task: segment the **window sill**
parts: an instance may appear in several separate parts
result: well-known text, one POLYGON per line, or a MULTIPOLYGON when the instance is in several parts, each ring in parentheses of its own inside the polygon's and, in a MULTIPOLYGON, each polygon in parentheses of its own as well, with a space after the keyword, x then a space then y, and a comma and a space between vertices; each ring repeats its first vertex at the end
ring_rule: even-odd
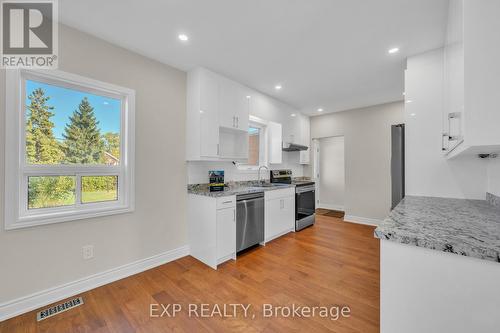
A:
POLYGON ((17 221, 9 223, 6 220, 5 226, 5 230, 12 230, 32 227, 36 226, 67 222, 84 219, 87 219, 105 216, 129 213, 134 211, 134 207, 130 206, 118 206, 118 205, 111 208, 99 208, 83 211, 66 211, 59 213, 52 213, 44 215, 30 216, 21 217, 17 221))

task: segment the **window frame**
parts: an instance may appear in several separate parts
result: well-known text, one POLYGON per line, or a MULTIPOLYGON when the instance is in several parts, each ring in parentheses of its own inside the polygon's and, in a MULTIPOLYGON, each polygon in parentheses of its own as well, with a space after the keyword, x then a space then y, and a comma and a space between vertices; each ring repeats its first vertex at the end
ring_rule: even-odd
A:
POLYGON ((262 166, 268 167, 268 135, 267 126, 268 122, 264 120, 254 116, 249 116, 249 123, 248 127, 259 128, 259 165, 250 165, 246 163, 238 163, 237 167, 240 172, 253 172, 257 171, 262 166))
POLYGON ((134 210, 134 199, 135 119, 135 91, 130 89, 69 73, 57 70, 37 70, 17 69, 6 71, 6 121, 5 160, 5 218, 4 225, 6 230, 16 229, 35 226, 131 212, 134 210), (120 139, 120 162, 119 166, 67 164, 49 165, 28 164, 26 156, 25 143, 26 114, 25 105, 25 86, 26 80, 32 80, 121 100, 120 139), (75 205, 45 208, 28 209, 28 176, 76 176, 75 199, 75 205), (106 176, 108 175, 118 175, 118 200, 92 203, 81 203, 81 176, 106 176))

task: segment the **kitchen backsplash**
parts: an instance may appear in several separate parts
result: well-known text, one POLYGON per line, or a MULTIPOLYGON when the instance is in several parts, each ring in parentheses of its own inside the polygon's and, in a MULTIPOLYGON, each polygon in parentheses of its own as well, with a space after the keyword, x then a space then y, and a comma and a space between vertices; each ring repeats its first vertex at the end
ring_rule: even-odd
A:
MULTIPOLYGON (((197 162, 187 162, 187 184, 202 184, 208 182, 208 174, 209 170, 225 170, 225 182, 234 181, 245 181, 258 179, 258 170, 241 170, 231 162, 197 162)), ((291 169, 294 177, 299 177, 304 176, 304 166, 299 163, 299 156, 298 152, 283 152, 283 164, 272 164, 268 167, 272 170, 275 169, 291 169)), ((269 172, 266 170, 262 170, 262 177, 269 180, 269 172)))

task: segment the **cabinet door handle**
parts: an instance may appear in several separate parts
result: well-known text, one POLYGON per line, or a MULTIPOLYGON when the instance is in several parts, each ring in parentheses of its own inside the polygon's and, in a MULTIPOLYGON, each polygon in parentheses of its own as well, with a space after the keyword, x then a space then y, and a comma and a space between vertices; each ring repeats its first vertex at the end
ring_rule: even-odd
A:
POLYGON ((236 128, 239 128, 239 117, 236 117, 236 128))
POLYGON ((233 116, 233 127, 235 127, 235 116, 233 116))
POLYGON ((217 157, 219 154, 219 144, 217 144, 217 157))

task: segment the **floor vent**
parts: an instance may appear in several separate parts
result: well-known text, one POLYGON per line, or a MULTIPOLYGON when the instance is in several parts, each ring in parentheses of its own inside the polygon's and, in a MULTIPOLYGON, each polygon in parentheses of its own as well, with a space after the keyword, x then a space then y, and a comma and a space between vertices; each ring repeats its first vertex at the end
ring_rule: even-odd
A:
POLYGON ((72 299, 60 304, 51 307, 43 310, 37 313, 37 321, 40 321, 68 310, 70 309, 84 304, 83 301, 82 297, 78 297, 73 299, 72 299))

